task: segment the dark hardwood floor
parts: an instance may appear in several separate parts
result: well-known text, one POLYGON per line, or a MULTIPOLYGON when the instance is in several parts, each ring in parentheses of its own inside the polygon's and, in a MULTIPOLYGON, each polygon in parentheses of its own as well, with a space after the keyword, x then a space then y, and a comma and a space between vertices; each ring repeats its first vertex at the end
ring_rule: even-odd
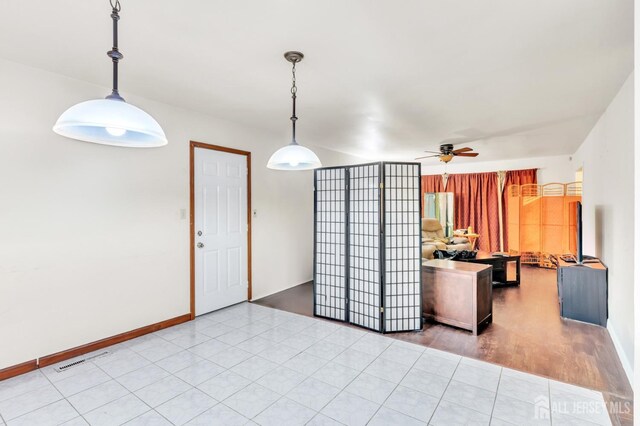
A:
MULTIPOLYGON (((506 367, 597 390, 603 392, 606 401, 622 406, 633 405, 633 392, 618 358, 612 341, 606 329, 598 326, 562 319, 559 314, 555 271, 535 267, 523 266, 521 287, 494 288, 493 323, 478 336, 474 336, 469 332, 440 324, 426 323, 422 331, 387 334, 391 337, 482 360, 506 367)), ((312 282, 309 282, 256 301, 255 303, 308 316, 313 316, 312 282)), ((613 424, 633 424, 633 413, 612 415, 613 424)))

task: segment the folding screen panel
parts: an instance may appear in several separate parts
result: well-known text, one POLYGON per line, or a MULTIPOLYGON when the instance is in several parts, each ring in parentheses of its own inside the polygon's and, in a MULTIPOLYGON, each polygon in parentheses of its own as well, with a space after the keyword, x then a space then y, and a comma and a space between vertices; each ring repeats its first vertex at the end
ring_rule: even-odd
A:
POLYGON ((384 328, 385 332, 416 330, 421 329, 421 241, 420 218, 420 168, 418 164, 402 164, 384 163, 384 240, 385 254, 384 295, 384 328))
POLYGON ((315 170, 315 246, 314 269, 314 313, 318 316, 345 321, 347 320, 347 284, 346 231, 346 177, 347 173, 344 168, 327 168, 315 170))
POLYGON ((520 185, 512 185, 507 188, 508 193, 507 204, 507 246, 510 252, 520 252, 520 246, 520 185))
POLYGON ((565 210, 564 196, 565 188, 564 184, 558 183, 552 183, 542 186, 540 231, 541 247, 540 251, 547 253, 558 253, 563 254, 567 252, 563 247, 564 240, 566 236, 565 227, 565 210))
POLYGON ((380 164, 375 164, 349 167, 349 265, 349 318, 351 323, 374 330, 381 331, 381 299, 380 246, 380 164))
POLYGON ((421 329, 421 294, 420 165, 415 163, 374 163, 347 167, 316 169, 315 175, 314 315, 345 321, 376 331, 389 332, 421 329))

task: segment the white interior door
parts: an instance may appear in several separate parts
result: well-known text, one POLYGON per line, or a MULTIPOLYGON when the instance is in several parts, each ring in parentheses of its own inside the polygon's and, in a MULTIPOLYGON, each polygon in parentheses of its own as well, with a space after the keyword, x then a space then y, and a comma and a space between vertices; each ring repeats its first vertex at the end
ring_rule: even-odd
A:
POLYGON ((247 192, 247 156, 196 147, 194 151, 194 195, 195 289, 195 315, 201 315, 237 303, 247 300, 248 280, 248 271, 247 256, 248 251, 247 192))

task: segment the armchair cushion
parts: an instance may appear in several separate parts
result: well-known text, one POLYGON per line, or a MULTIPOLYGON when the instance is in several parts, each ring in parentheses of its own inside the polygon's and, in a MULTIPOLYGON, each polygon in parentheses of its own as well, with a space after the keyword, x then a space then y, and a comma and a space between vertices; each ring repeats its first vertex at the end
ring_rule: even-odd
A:
POLYGON ((435 245, 429 244, 423 244, 422 249, 422 258, 427 259, 433 259, 434 257, 434 253, 437 248, 435 245))
POLYGON ((471 250, 471 245, 467 238, 461 237, 449 238, 445 237, 443 229, 440 223, 437 219, 429 218, 422 218, 422 240, 423 244, 422 249, 422 258, 432 259, 434 250, 471 250))
POLYGON ((450 241, 445 236, 441 225, 437 219, 427 218, 422 218, 422 236, 424 241, 429 239, 439 241, 446 243, 450 241))

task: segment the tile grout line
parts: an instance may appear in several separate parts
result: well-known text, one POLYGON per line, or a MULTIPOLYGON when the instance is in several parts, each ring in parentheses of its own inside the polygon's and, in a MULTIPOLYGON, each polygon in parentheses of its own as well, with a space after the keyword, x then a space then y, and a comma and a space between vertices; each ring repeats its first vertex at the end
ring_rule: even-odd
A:
POLYGON ((497 400, 499 390, 501 381, 502 381, 502 377, 504 370, 503 368, 500 368, 500 373, 498 383, 495 394, 489 421, 491 422, 493 419, 493 414, 497 400))
MULTIPOLYGON (((357 376, 341 389, 336 396, 335 396, 321 408, 318 412, 319 413, 335 399, 341 392, 346 391, 346 388, 362 374, 366 368, 370 366, 379 356, 379 355, 375 358, 364 367, 357 376)), ((357 342, 366 336, 366 334, 355 341, 352 345, 348 346, 341 352, 332 359, 328 361, 320 368, 322 368, 330 362, 334 362, 335 357, 336 358, 350 348, 357 342)), ((341 364, 338 364, 345 367, 350 368, 341 364)), ((314 376, 311 374, 310 378, 314 376)), ((318 380, 320 379, 315 379, 318 380)))
MULTIPOLYGON (((142 366, 117 377, 113 377, 97 364, 96 364, 91 361, 90 360, 91 364, 108 376, 110 380, 96 385, 78 392, 69 396, 73 396, 88 390, 93 389, 110 381, 114 381, 121 386, 127 391, 127 394, 105 403, 101 405, 90 410, 87 414, 98 409, 125 397, 130 395, 137 399, 150 409, 132 419, 126 420, 129 421, 142 416, 146 414, 151 411, 156 412, 164 418, 166 418, 162 414, 158 412, 152 407, 144 401, 139 398, 135 393, 136 392, 130 390, 121 383, 118 378, 134 372, 138 371, 142 369, 153 365, 161 369, 166 372, 173 377, 173 374, 165 370, 158 366, 153 362, 145 358, 146 360, 150 362, 149 364, 142 366)), ((159 379, 143 387, 149 386, 154 384, 164 379, 159 379)), ((133 353, 138 354, 136 351, 127 347, 124 349, 131 350, 133 353)), ((83 419, 89 423, 86 419, 83 414, 79 414, 83 419)), ((174 355, 173 354, 160 359, 159 361, 174 355)), ((76 408, 69 401, 73 408, 76 408)), ((68 401, 67 397, 64 398, 68 401)))
MULTIPOLYGON (((497 388, 495 392, 493 392, 484 388, 453 379, 453 374, 447 386, 448 389, 449 383, 453 382, 483 391, 487 392, 491 392, 495 394, 494 399, 494 406, 498 395, 497 388)), ((444 401, 455 405, 462 406, 462 407, 480 414, 487 415, 486 413, 482 412, 475 408, 464 406, 456 402, 448 401, 444 401)), ((476 361, 485 362, 474 358, 470 358, 465 356, 460 356, 460 364, 463 358, 470 359, 476 361)), ((501 371, 499 377, 499 383, 502 376, 503 369, 501 366, 500 369, 501 371)), ((433 373, 431 374, 438 375, 437 373, 433 373)), ((493 404, 492 406, 492 413, 493 413, 493 404)), ((490 417, 492 417, 492 414, 489 414, 490 417)), ((433 350, 438 350, 437 348, 433 350)))
MULTIPOLYGON (((251 421, 261 414, 265 411, 283 398, 287 396, 285 395, 280 395, 282 396, 266 407, 265 408, 250 419, 251 421)), ((316 343, 320 342, 320 341, 324 340, 331 335, 338 331, 340 329, 337 329, 333 331, 329 335, 325 336, 325 338, 319 339, 316 343)), ((299 331, 295 332, 297 333, 301 333, 302 330, 306 329, 311 327, 312 326, 308 326, 299 331)), ((314 415, 310 421, 317 416, 317 414, 320 414, 320 411, 316 411, 316 415, 314 415)), ((311 346, 313 346, 313 344, 303 350, 303 351, 299 352, 301 353, 306 351, 311 346)), ((261 386, 263 385, 261 385, 255 381, 254 381, 251 383, 256 383, 257 385, 261 386)), ((326 363, 323 366, 332 361, 335 357, 334 358, 330 360, 326 363)), ((312 375, 311 375, 306 378, 308 378, 312 377, 312 375)), ((272 391, 274 392, 279 394, 278 392, 272 391)), ((285 346, 289 346, 287 345, 285 344, 285 346)), ((345 348, 345 349, 346 350, 348 347, 345 348)), ((335 356, 337 357, 339 354, 335 356)), ((260 377, 260 378, 264 376, 264 375, 260 377)), ((364 337, 363 335, 361 338, 364 337)), ((265 375, 268 374, 267 372, 265 375)), ((296 402, 297 404, 297 401, 293 401, 296 402)), ((314 411, 316 410, 311 409, 314 411)), ((327 343, 332 343, 330 342, 329 342, 327 343)), ((341 345, 340 345, 338 346, 343 346, 341 345)), ((298 349, 296 348, 295 348, 293 349, 298 349)), ((278 365, 281 366, 281 364, 278 365)), ((315 373, 316 372, 312 373, 315 374, 315 373)), ((355 379, 356 378, 352 379, 355 380, 355 379)), ((305 408, 310 408, 308 407, 307 407, 305 408)), ((285 338, 284 340, 286 340, 285 338)), ((322 368, 321 366, 320 368, 322 368)), ((271 390, 270 388, 269 390, 271 390)), ((301 403, 300 405, 302 405, 301 403)), ((335 420, 334 418, 333 420, 335 420)), ((344 350, 343 351, 344 353, 344 350)), ((346 386, 345 387, 346 389, 346 386)), ((335 400, 335 397, 334 398, 335 400)), ((328 406, 328 403, 327 404, 328 406)))
MULTIPOLYGON (((129 395, 133 396, 144 404, 152 410, 152 408, 138 397, 115 378, 110 375, 98 365, 90 361, 98 369, 108 376, 112 380, 114 381, 124 388, 128 393, 120 397, 94 408, 88 412, 84 414, 80 414, 80 416, 87 424, 91 424, 84 416, 89 413, 116 401, 129 395)), ((76 395, 87 390, 92 389, 103 384, 109 382, 107 381, 92 387, 76 393, 73 395, 76 395)), ((137 371, 147 366, 144 366, 130 372, 137 371)), ((140 415, 143 415, 150 411, 148 410, 144 413, 140 415)), ((73 406, 70 401, 68 402, 73 406)), ((133 418, 141 417, 137 416, 133 418)), ((75 405, 73 408, 75 409, 75 405)), ((129 421, 134 419, 130 419, 129 421)))
MULTIPOLYGON (((65 396, 51 379, 49 376, 38 370, 38 374, 42 375, 46 381, 54 390, 60 394, 61 398, 57 400, 20 415, 16 419, 34 412, 41 409, 62 401, 67 402, 75 412, 78 415, 73 418, 81 418, 86 421, 86 419, 69 400, 70 397, 95 388, 111 381, 113 381, 123 387, 127 392, 127 394, 94 408, 93 411, 126 396, 131 395, 149 408, 143 415, 151 411, 155 410, 139 398, 131 391, 122 385, 118 380, 92 361, 89 361, 87 365, 92 365, 98 370, 104 373, 109 379, 104 382, 96 384, 85 389, 83 389, 68 396, 65 396)), ((135 372, 152 365, 160 368, 152 361, 145 358, 150 363, 123 374, 121 377, 127 374, 135 372)), ((45 387, 46 384, 43 385, 29 391, 22 392, 7 399, 14 398, 45 387)), ((127 347, 124 348, 137 354, 137 352, 127 347)), ((175 354, 170 354, 160 360, 164 359, 175 354)), ((60 380, 65 380, 75 376, 71 376, 60 380)), ((4 423, 6 423, 1 414, 0 417, 4 423)), ((172 376, 174 374, 162 369, 172 376)), ((160 381, 158 380, 148 385, 160 381)), ((162 337, 156 335, 155 337, 162 337)), ((183 348, 181 350, 187 350, 183 348)), ((136 416, 136 418, 141 416, 136 416)))
MULTIPOLYGON (((450 378, 449 379, 448 383, 439 399, 437 404, 432 414, 426 424, 429 425, 442 401, 446 392, 450 385, 453 380, 453 378, 463 358, 461 355, 456 365, 456 367, 452 373, 450 378)), ((432 355, 435 356, 437 355, 432 355)))
POLYGON ((550 424, 553 425, 552 405, 551 396, 551 381, 549 380, 547 380, 548 395, 549 397, 548 401, 549 403, 549 416, 550 424))
MULTIPOLYGON (((375 361, 379 356, 379 355, 375 358, 368 364, 363 369, 359 374, 341 389, 340 388, 339 392, 317 411, 315 416, 307 423, 311 422, 318 414, 321 414, 341 424, 341 422, 327 415, 321 413, 321 411, 329 405, 339 395, 344 391, 346 392, 346 388, 363 373, 365 369, 375 361)), ((336 358, 348 349, 352 347, 356 342, 360 340, 367 335, 365 334, 357 339, 349 346, 345 347, 345 349, 333 358, 329 360, 323 359, 323 360, 327 361, 326 363, 312 374, 306 378, 313 378, 313 375, 318 371, 336 358)), ((320 341, 324 340, 331 335, 340 329, 336 329, 320 341)), ((323 381, 318 379, 314 379, 324 383, 327 383, 323 381)), ((340 364, 339 365, 347 368, 351 368, 340 364)), ((338 387, 331 384, 328 385, 338 387)))
MULTIPOLYGON (((223 400, 219 400, 213 397, 199 388, 197 387, 204 382, 194 386, 189 383, 185 382, 187 384, 192 388, 188 390, 194 389, 198 390, 212 399, 217 402, 213 406, 208 408, 202 412, 197 414, 197 415, 187 421, 189 422, 196 418, 215 407, 219 405, 222 405, 227 408, 241 416, 246 418, 245 416, 235 410, 224 403, 227 399, 238 393, 250 385, 248 385, 229 395, 223 400)), ((225 367, 215 363, 215 362, 208 358, 200 357, 200 355, 194 353, 189 350, 194 347, 200 345, 194 345, 188 348, 183 348, 183 351, 187 351, 201 358, 208 361, 220 366, 222 368, 224 368, 224 372, 231 371, 232 373, 231 368, 235 366, 235 365, 230 368, 225 367)), ((179 380, 185 381, 174 375, 178 372, 190 367, 188 366, 174 373, 168 372, 171 376, 175 377, 179 380)), ((162 405, 174 399, 188 391, 186 391, 164 402, 159 405, 162 405)), ((214 337, 206 336, 210 338, 206 342, 201 342, 200 344, 208 342, 212 340, 217 340, 215 341, 222 342, 214 337)), ((224 373, 221 372, 204 381, 205 382, 218 376, 224 373)), ((156 412, 164 418, 167 418, 161 413, 153 408, 151 409, 156 412)), ((226 350, 232 348, 237 348, 237 345, 230 345, 230 347, 223 350, 226 350)), ((253 357, 258 355, 251 353, 252 357, 248 358, 249 359, 253 357)), ((161 359, 169 358, 168 357, 172 355, 170 355, 167 357, 161 359)), ((255 381, 251 381, 251 383, 255 383, 255 381)), ((267 330, 273 329, 272 327, 267 330)), ((236 344, 242 343, 241 341, 236 344)), ((255 320, 262 322, 260 320, 255 320)), ((220 322, 219 324, 224 324, 220 322)), ((169 419, 167 420, 171 423, 169 419)), ((230 333, 234 331, 230 331, 230 333)), ((216 354, 214 353, 212 356, 216 354)), ((241 363, 235 364, 237 365, 241 363)))
MULTIPOLYGON (((86 420, 84 417, 68 399, 55 385, 48 376, 43 373, 41 373, 56 391, 62 396, 62 400, 66 401, 71 407, 78 415, 81 418, 86 422, 86 420)), ((48 406, 56 402, 61 401, 59 400, 45 406, 48 406)), ((37 410, 35 410, 30 411, 33 412, 37 410)), ((28 414, 30 413, 24 413, 26 414, 24 415, 28 414)), ((40 407, 43 408, 45 407, 40 407)), ((74 419, 69 419, 72 420, 74 419)))
MULTIPOLYGON (((265 387, 256 382, 268 373, 265 373, 259 377, 255 380, 253 380, 249 379, 251 382, 250 384, 238 390, 225 398, 224 400, 220 401, 212 397, 212 399, 213 399, 219 403, 217 404, 221 404, 235 412, 244 417, 243 413, 239 413, 231 407, 230 407, 223 402, 229 399, 229 398, 245 389, 251 384, 255 384, 263 387, 265 387)), ((279 394, 279 393, 267 388, 265 388, 281 396, 277 400, 270 404, 261 411, 251 418, 254 418, 266 410, 278 401, 283 397, 286 395, 284 395, 279 394)), ((267 324, 267 323, 260 320, 261 319, 256 319, 257 322, 260 322, 270 326, 267 330, 263 331, 263 333, 266 332, 277 327, 279 326, 277 325, 275 326, 271 326, 272 324, 267 324)), ((249 352, 252 356, 247 359, 250 359, 256 356, 259 356, 259 352, 260 353, 267 349, 265 348, 257 353, 249 352)), ((240 349, 236 347, 238 346, 237 345, 242 343, 245 341, 240 342, 236 343, 236 345, 229 345, 229 348, 233 348, 240 349)), ((211 397, 211 396, 199 389, 197 385, 192 387, 204 393, 210 397, 211 397)), ((308 327, 304 327, 299 331, 295 333, 299 333, 303 330, 310 327, 309 325, 308 327)), ((244 341, 249 340, 254 337, 258 337, 261 333, 258 334, 258 335, 250 337, 250 338, 244 341)), ((220 366, 226 370, 224 371, 231 371, 231 368, 228 369, 222 366, 220 366)), ((279 365, 277 366, 282 366, 282 364, 280 363, 275 362, 273 363, 279 365)), ((223 373, 220 373, 212 377, 213 378, 223 373)), ((204 358, 212 362, 209 358, 204 358)), ((202 414, 203 413, 199 413, 196 417, 202 414)), ((270 343, 274 343, 275 342, 269 341, 270 343)), ((291 348, 293 349, 300 350, 296 348, 295 348, 291 348)), ((205 411, 205 412, 209 410, 210 408, 206 410, 205 411)), ((213 338, 209 340, 212 340, 216 338, 213 338)), ((243 376, 241 376, 247 379, 249 378, 247 378, 243 376)), ((266 360, 270 362, 272 361, 268 360, 266 360)), ((236 366, 234 364, 234 366, 232 368, 236 366)), ((190 421, 192 420, 194 419, 190 419, 190 421)), ((236 364, 237 365, 241 363, 236 364)), ((184 367, 187 368, 189 367, 184 367)), ((248 419, 251 420, 253 419, 248 419)))
MULTIPOLYGON (((368 425, 372 419, 373 419, 384 405, 389 398, 396 390, 400 386, 402 382, 412 369, 423 354, 425 353, 426 349, 421 352, 419 357, 413 362, 407 371, 399 381, 393 389, 385 399, 380 405, 376 411, 367 422, 368 425)), ((392 342, 385 350, 385 351, 394 344, 392 342)), ((380 357, 384 351, 376 358, 376 359, 380 358, 380 357)), ((404 413, 400 414, 408 415, 404 413)), ((392 411, 397 411, 396 409, 392 411)), ((413 417, 414 416, 408 416, 413 417)), ((364 369, 363 372, 364 374, 364 369)), ((435 413, 435 408, 434 411, 435 413)), ((419 420, 421 419, 416 419, 419 420)))
MULTIPOLYGON (((4 402, 8 400, 42 388, 46 386, 46 384, 42 385, 30 390, 24 391, 20 393, 13 395, 2 400, 0 400, 0 403, 4 402)), ((47 380, 48 378, 39 370, 41 369, 37 369, 32 371, 16 376, 0 381, 0 385, 1 384, 6 380, 10 380, 19 377, 23 377, 29 374, 36 373, 43 375, 47 380)))
MULTIPOLYGON (((216 406, 221 404, 225 406, 227 408, 240 415, 241 416, 246 418, 245 416, 235 410, 223 402, 232 397, 234 395, 245 389, 248 385, 226 397, 225 399, 221 400, 214 398, 210 395, 199 388, 198 389, 198 385, 199 385, 222 374, 223 372, 221 372, 207 379, 201 383, 197 385, 192 385, 191 383, 185 382, 186 383, 192 388, 180 394, 173 397, 159 405, 163 405, 172 400, 173 400, 182 395, 190 390, 194 389, 206 395, 210 398, 217 402, 213 406, 208 408, 202 412, 197 414, 197 415, 187 421, 189 422, 208 411, 216 406)), ((191 348, 183 348, 184 351, 187 351, 193 354, 202 358, 202 360, 206 360, 215 364, 219 366, 224 369, 224 372, 228 371, 231 371, 231 368, 227 368, 223 366, 221 366, 212 361, 208 358, 202 357, 199 355, 194 353, 189 350, 191 348)), ((212 340, 216 340, 218 342, 223 343, 225 343, 221 341, 211 337, 207 336, 210 339, 205 342, 201 342, 200 344, 204 343, 208 342, 212 340)), ((235 345, 229 345, 229 348, 225 348, 224 350, 231 348, 237 348, 237 346, 235 345)), ((156 412, 158 412, 163 418, 167 418, 161 414, 163 413, 161 413, 153 408, 151 409, 156 412)), ((182 380, 173 373, 170 372, 168 373, 180 380, 182 380)), ((257 354, 251 353, 252 357, 248 358, 249 360, 254 356, 257 356, 257 354)), ((176 373, 190 367, 191 366, 188 366, 176 372, 176 373)), ((252 380, 250 384, 256 383, 257 384, 256 382, 252 380)), ((199 345, 199 344, 191 347, 192 348, 199 345)), ((243 342, 241 342, 236 343, 239 344, 243 342)), ((162 359, 169 358, 167 357, 166 357, 162 359)), ((222 324, 221 322, 217 324, 222 324)), ((234 331, 232 331, 228 332, 230 333, 234 331)), ((268 406, 270 407, 272 404, 268 406)), ((257 416, 259 413, 255 415, 257 416)), ((249 419, 250 421, 253 419, 249 419)), ((273 327, 269 328, 272 329, 273 327)), ((215 355, 215 352, 214 354, 211 355, 215 355)), ((255 320, 258 321, 260 320, 255 320)), ((200 362, 202 361, 197 361, 200 362)), ((236 364, 237 365, 240 363, 236 364)), ((236 374, 238 373, 233 373, 236 374)))

